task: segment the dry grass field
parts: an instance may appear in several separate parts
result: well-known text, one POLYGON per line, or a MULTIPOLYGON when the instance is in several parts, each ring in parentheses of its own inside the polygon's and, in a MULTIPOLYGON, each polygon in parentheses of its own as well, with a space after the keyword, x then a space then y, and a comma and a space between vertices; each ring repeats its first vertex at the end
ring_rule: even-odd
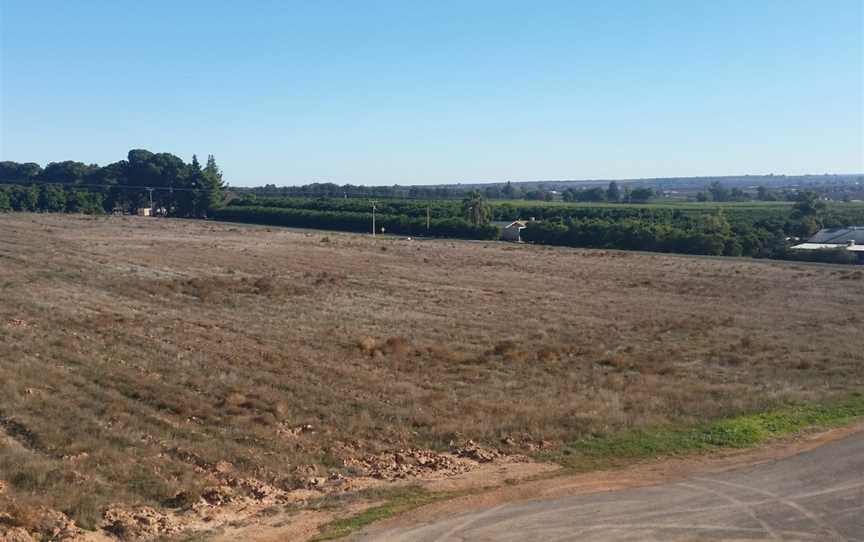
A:
POLYGON ((184 220, 11 214, 0 216, 0 512, 5 502, 14 521, 26 526, 29 507, 47 506, 66 513, 87 529, 97 527, 108 505, 148 505, 160 511, 190 505, 226 479, 250 492, 289 491, 355 475, 352 460, 410 446, 441 451, 470 439, 515 455, 625 429, 700 421, 797 400, 817 399, 864 388, 864 355, 859 338, 864 322, 864 282, 861 269, 847 267, 551 248, 498 243, 402 240, 184 220))

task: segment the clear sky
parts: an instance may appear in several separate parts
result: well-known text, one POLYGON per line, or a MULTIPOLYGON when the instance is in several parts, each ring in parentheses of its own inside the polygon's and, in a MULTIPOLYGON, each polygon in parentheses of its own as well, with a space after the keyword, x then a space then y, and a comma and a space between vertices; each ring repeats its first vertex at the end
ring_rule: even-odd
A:
POLYGON ((130 147, 169 152, 186 159, 213 153, 232 185, 299 184, 313 181, 364 184, 424 184, 453 182, 780 173, 864 172, 864 0, 524 0, 264 1, 0 0, 0 159, 42 163, 71 159, 103 164, 124 158, 130 147))

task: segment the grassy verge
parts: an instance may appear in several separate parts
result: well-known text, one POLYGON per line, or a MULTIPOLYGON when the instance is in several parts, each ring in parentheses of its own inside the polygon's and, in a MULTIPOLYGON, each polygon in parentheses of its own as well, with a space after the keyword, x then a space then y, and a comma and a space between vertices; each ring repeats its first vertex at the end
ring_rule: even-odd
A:
MULTIPOLYGON (((579 472, 619 466, 642 460, 723 449, 751 447, 770 440, 804 430, 825 429, 846 425, 864 416, 864 394, 857 393, 850 396, 825 402, 786 407, 761 413, 733 417, 685 428, 657 428, 620 433, 593 439, 573 442, 554 454, 545 455, 541 458, 562 464, 569 472, 579 472)), ((313 542, 332 540, 343 537, 370 524, 438 501, 484 491, 490 488, 456 492, 431 492, 419 486, 410 486, 376 494, 385 502, 347 518, 336 520, 323 526, 320 534, 313 542)))
POLYGON ((820 403, 792 406, 755 414, 733 417, 684 428, 661 428, 630 431, 588 440, 576 441, 543 458, 557 462, 569 469, 580 472, 611 467, 657 457, 682 455, 690 453, 722 449, 751 447, 772 439, 807 429, 825 429, 844 425, 864 415, 864 394, 857 393, 849 396, 820 403))
POLYGON ((310 542, 319 542, 341 538, 372 523, 439 501, 482 491, 489 488, 479 488, 475 490, 444 492, 435 492, 429 491, 419 486, 407 486, 385 491, 376 491, 375 496, 384 499, 384 503, 367 509, 355 515, 328 523, 322 527, 320 534, 310 542))

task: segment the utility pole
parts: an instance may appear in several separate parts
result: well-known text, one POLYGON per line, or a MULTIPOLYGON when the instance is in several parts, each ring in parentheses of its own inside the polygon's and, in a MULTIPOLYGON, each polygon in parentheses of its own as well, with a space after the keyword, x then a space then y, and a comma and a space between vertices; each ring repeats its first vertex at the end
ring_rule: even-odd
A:
POLYGON ((151 212, 152 212, 153 206, 153 196, 152 196, 154 188, 145 188, 149 193, 149 199, 151 212))
POLYGON ((373 237, 375 236, 376 232, 375 211, 376 213, 376 202, 372 200, 372 233, 373 237))

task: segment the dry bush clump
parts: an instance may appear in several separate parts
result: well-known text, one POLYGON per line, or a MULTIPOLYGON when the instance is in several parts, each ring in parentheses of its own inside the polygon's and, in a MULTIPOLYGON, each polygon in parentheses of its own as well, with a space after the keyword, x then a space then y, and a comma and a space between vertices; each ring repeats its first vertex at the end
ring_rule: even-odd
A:
POLYGON ((380 349, 378 347, 378 341, 371 337, 364 337, 358 341, 357 345, 361 352, 369 356, 373 356, 376 351, 380 352, 380 349))
POLYGON ((518 346, 514 340, 504 340, 499 342, 494 346, 493 350, 494 354, 499 355, 505 355, 510 352, 516 351, 518 348, 518 346))
POLYGON ((13 501, 3 505, 6 515, 3 522, 13 527, 20 527, 32 531, 37 531, 41 517, 39 509, 33 505, 27 505, 13 501))
POLYGON ((387 355, 404 356, 413 350, 409 342, 403 337, 390 337, 385 341, 383 350, 387 355))
POLYGON ((357 341, 357 346, 362 353, 371 357, 393 356, 398 357, 405 356, 416 351, 409 341, 403 337, 399 336, 394 336, 383 341, 377 340, 371 337, 363 337, 357 341))
POLYGON ((547 346, 542 346, 537 352, 537 359, 542 362, 551 362, 560 360, 562 353, 558 348, 547 346))
POLYGON ((686 257, 445 241, 382 244, 362 236, 340 236, 338 242, 291 231, 193 221, 121 218, 87 221, 68 216, 0 214, 0 477, 6 484, 3 499, 60 510, 85 528, 98 528, 112 504, 134 517, 142 505, 155 513, 139 515, 155 526, 170 507, 205 507, 315 487, 352 475, 345 463, 410 449, 439 454, 471 439, 478 447, 525 454, 580 438, 639 427, 696 422, 794 400, 814 399, 864 388, 864 357, 856 342, 836 339, 856 336, 864 317, 864 290, 849 287, 857 271, 833 266, 686 257), (297 467, 315 465, 314 475, 297 467))
POLYGON ((513 340, 504 340, 496 343, 490 353, 492 356, 497 357, 508 363, 522 363, 536 359, 535 353, 527 346, 518 344, 513 340))
POLYGON ((14 542, 20 541, 27 542, 34 540, 72 540, 81 539, 82 530, 78 527, 64 514, 41 505, 11 501, 4 502, 4 499, 0 499, 0 540, 14 542))
POLYGON ((431 359, 437 362, 441 362, 451 364, 457 364, 465 362, 467 358, 466 354, 461 351, 452 349, 452 348, 446 345, 438 344, 433 344, 425 348, 426 355, 431 359))

